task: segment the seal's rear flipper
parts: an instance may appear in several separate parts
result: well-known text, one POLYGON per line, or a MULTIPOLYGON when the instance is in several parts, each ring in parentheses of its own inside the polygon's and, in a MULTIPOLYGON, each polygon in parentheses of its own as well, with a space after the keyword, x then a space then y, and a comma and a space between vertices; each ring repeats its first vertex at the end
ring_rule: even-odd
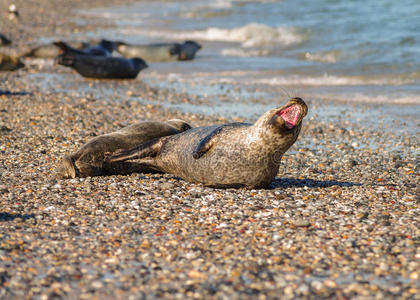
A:
POLYGON ((140 145, 134 148, 126 150, 120 150, 116 152, 110 154, 105 152, 105 159, 104 159, 106 163, 120 162, 128 160, 132 160, 137 159, 148 157, 153 157, 157 155, 160 151, 162 144, 163 138, 158 138, 145 143, 140 145))

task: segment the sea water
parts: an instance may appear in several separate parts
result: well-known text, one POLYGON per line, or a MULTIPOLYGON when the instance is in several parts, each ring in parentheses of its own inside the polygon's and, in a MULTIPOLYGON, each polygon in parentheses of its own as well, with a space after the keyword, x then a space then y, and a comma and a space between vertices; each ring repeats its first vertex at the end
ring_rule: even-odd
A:
POLYGON ((191 86, 199 86, 201 91, 207 91, 209 86, 217 84, 240 85, 245 88, 260 86, 259 90, 269 90, 308 97, 315 101, 319 99, 335 101, 408 104, 415 104, 416 110, 420 101, 420 0, 353 0, 323 0, 239 1, 227 0, 205 1, 141 1, 131 5, 84 11, 89 15, 111 19, 118 26, 100 33, 106 38, 122 40, 128 43, 141 44, 156 42, 195 40, 204 45, 194 61, 182 63, 154 63, 140 76, 151 84, 163 84, 183 86, 185 90, 191 90, 191 86))

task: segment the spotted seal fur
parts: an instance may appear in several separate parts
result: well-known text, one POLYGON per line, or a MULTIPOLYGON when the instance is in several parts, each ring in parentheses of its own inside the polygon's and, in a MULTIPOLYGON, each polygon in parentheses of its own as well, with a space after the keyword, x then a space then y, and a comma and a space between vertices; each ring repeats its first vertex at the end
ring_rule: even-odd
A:
POLYGON ((176 119, 171 119, 166 122, 152 121, 143 121, 123 128, 117 131, 92 138, 77 151, 70 155, 65 156, 59 165, 58 172, 62 177, 67 178, 94 176, 116 174, 126 174, 134 172, 146 172, 150 170, 143 165, 133 162, 109 163, 104 163, 104 153, 109 152, 113 152, 119 149, 128 149, 153 139, 182 132, 191 128, 189 124, 182 120, 176 119))
POLYGON ((135 161, 164 172, 173 174, 189 181, 215 187, 237 187, 260 188, 269 186, 278 172, 282 155, 291 147, 298 137, 302 124, 302 119, 306 116, 308 108, 304 101, 300 98, 292 98, 286 105, 268 111, 257 120, 255 124, 241 123, 234 123, 216 126, 198 127, 182 133, 148 142, 137 147, 107 156, 106 161, 110 162, 135 161))

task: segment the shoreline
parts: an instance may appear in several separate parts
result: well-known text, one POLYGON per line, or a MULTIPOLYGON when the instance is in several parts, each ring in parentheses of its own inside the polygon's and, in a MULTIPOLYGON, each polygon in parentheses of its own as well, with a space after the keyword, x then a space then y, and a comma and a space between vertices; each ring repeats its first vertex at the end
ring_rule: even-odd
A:
MULTIPOLYGON (((242 120, 244 116, 203 115, 166 109, 164 103, 212 103, 212 96, 193 95, 168 88, 158 88, 142 81, 142 72, 136 80, 86 80, 71 70, 48 64, 41 69, 30 67, 11 73, 0 72, 0 89, 12 92, 0 97, 0 299, 46 299, 54 297, 68 299, 98 299, 227 298, 231 299, 266 298, 386 298, 419 299, 420 289, 420 211, 417 185, 419 181, 418 158, 418 126, 412 124, 413 134, 405 134, 404 118, 389 123, 392 117, 383 119, 390 131, 358 121, 357 112, 349 111, 342 116, 319 121, 316 117, 318 108, 332 103, 313 103, 313 116, 305 120, 299 140, 283 157, 279 173, 271 188, 258 190, 232 189, 213 189, 189 183, 169 174, 146 174, 68 179, 55 177, 55 165, 64 155, 76 150, 93 136, 113 131, 143 119, 163 120, 181 118, 198 126, 242 120), (145 99, 150 103, 142 105, 135 98, 145 99), (51 74, 59 74, 60 80, 53 80, 51 74)), ((92 2, 76 0, 58 2, 63 11, 45 10, 49 2, 43 0, 46 6, 28 3, 22 11, 22 17, 34 8, 38 13, 34 20, 28 19, 12 32, 12 40, 24 48, 28 34, 17 35, 24 28, 33 25, 31 34, 48 35, 55 28, 65 36, 78 27, 60 28, 61 24, 72 24, 72 6, 102 6, 132 1, 103 0, 92 2), (43 25, 43 17, 56 16, 43 25), (65 22, 59 17, 66 14, 65 22)), ((371 110, 370 104, 356 104, 360 111, 371 110)), ((18 9, 26 2, 16 1, 18 9)))

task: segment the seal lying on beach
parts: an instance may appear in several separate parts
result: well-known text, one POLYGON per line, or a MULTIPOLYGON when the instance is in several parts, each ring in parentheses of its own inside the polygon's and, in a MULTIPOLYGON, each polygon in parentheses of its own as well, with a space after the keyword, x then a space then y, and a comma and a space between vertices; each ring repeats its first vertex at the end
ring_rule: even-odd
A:
POLYGON ((15 56, 11 56, 4 54, 0 53, 0 71, 13 71, 24 67, 25 65, 21 62, 20 58, 15 56))
POLYGON ((148 67, 148 66, 144 60, 140 58, 136 58, 128 59, 120 57, 99 56, 74 54, 70 52, 65 52, 57 57, 56 62, 61 65, 71 67, 84 77, 106 79, 135 79, 140 71, 148 67))
MULTIPOLYGON (((48 44, 43 44, 31 49, 22 55, 22 57, 44 58, 46 59, 49 58, 56 58, 61 52, 62 54, 62 50, 52 43, 48 44)), ((68 45, 69 45, 74 49, 82 49, 90 46, 88 43, 84 42, 69 42, 68 45)))
POLYGON ((182 120, 173 119, 166 122, 150 121, 144 121, 123 128, 115 132, 95 137, 90 140, 77 151, 69 156, 65 156, 61 162, 59 168, 59 173, 62 177, 69 178, 104 175, 119 174, 128 174, 134 172, 147 172, 151 170, 141 164, 134 162, 108 163, 104 163, 104 153, 109 152, 113 152, 119 149, 128 149, 156 138, 176 134, 192 128, 190 125, 182 120))
POLYGON ((97 45, 93 46, 86 47, 81 49, 77 49, 72 47, 68 44, 62 41, 53 42, 54 45, 59 48, 65 53, 69 53, 81 55, 104 56, 111 56, 113 51, 114 51, 115 45, 113 42, 105 40, 101 40, 97 45))
POLYGON ((258 119, 255 124, 241 123, 234 123, 217 126, 201 127, 195 128, 179 134, 162 138, 148 142, 132 149, 122 151, 106 156, 105 161, 112 163, 133 160, 160 171, 173 174, 189 181, 215 187, 239 187, 258 188, 267 187, 273 180, 278 172, 282 155, 291 147, 298 137, 302 124, 302 119, 307 115, 307 106, 301 98, 292 98, 286 105, 270 110, 258 119))
POLYGON ((11 44, 11 39, 10 41, 7 37, 0 33, 0 46, 3 46, 11 44))
POLYGON ((116 50, 122 55, 127 58, 140 57, 144 59, 148 62, 159 62, 183 60, 192 60, 195 56, 196 52, 203 47, 197 43, 193 41, 186 41, 183 43, 163 43, 144 45, 130 45, 123 42, 114 42, 116 46, 116 50))

